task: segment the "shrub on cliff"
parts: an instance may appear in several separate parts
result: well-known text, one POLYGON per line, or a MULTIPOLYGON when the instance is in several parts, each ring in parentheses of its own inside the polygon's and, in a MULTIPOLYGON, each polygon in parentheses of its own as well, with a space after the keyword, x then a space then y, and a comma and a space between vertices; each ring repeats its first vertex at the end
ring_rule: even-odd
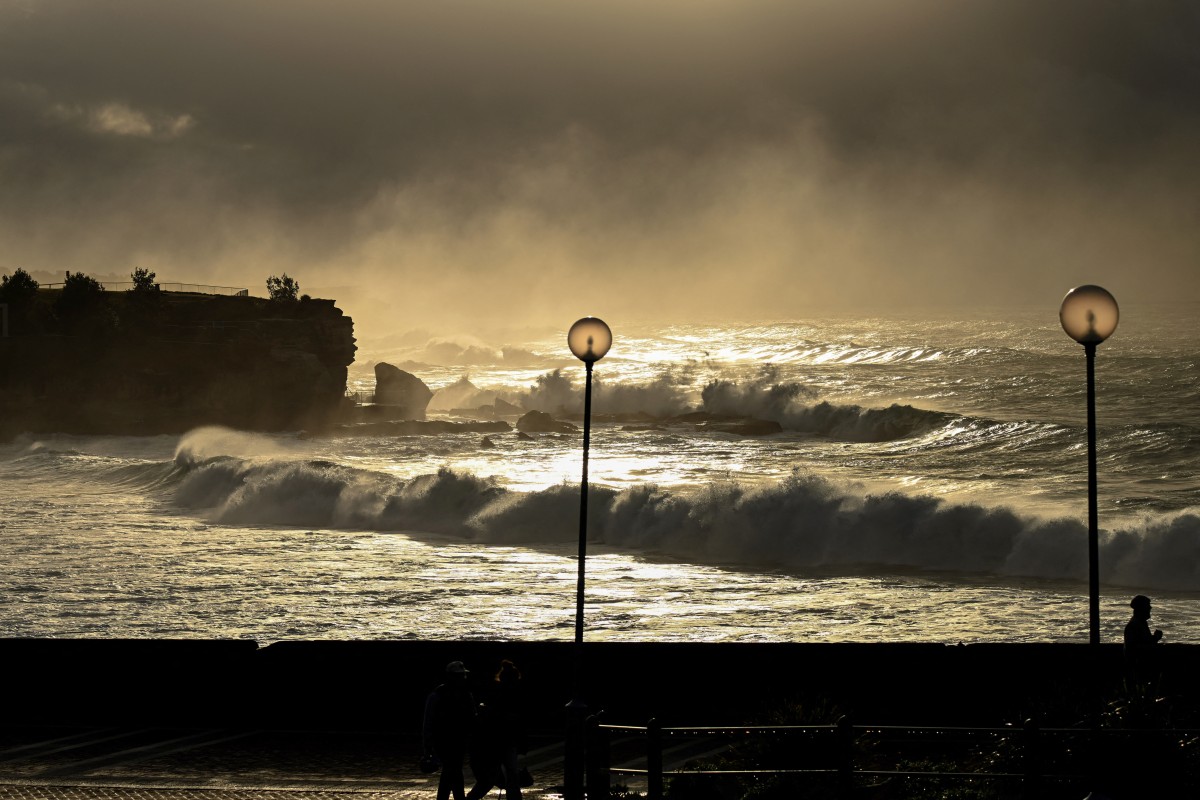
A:
POLYGON ((298 301, 299 283, 285 273, 281 277, 269 276, 266 281, 269 299, 275 302, 294 302, 298 301))
POLYGON ((155 281, 156 273, 143 268, 135 268, 131 274, 131 278, 133 285, 129 291, 137 293, 141 293, 160 292, 160 285, 155 281))
POLYGON ((40 284, 34 279, 23 268, 17 268, 11 276, 7 275, 0 277, 0 302, 16 305, 23 305, 34 299, 40 284))
POLYGON ((69 332, 91 336, 103 335, 119 327, 119 319, 115 311, 109 306, 101 302, 104 291, 103 285, 93 277, 80 273, 68 273, 60 295, 55 305, 55 309, 60 321, 69 332))
POLYGON ((123 293, 122 302, 118 304, 123 328, 143 333, 163 321, 166 309, 166 299, 157 282, 155 272, 142 268, 136 268, 131 274, 133 285, 131 289, 123 293))
POLYGON ((68 273, 56 306, 59 313, 71 313, 92 306, 105 288, 94 278, 82 273, 68 273))

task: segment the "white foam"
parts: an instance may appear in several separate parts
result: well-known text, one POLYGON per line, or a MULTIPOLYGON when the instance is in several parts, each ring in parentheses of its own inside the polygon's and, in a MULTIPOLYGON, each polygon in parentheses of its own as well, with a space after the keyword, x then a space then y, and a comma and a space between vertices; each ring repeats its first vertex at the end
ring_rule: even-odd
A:
MULTIPOLYGON (((609 546, 661 554, 685 561, 795 570, 873 566, 1081 580, 1086 577, 1086 530, 1077 520, 1047 518, 977 503, 947 501, 927 495, 869 491, 858 485, 840 486, 824 479, 795 475, 764 487, 721 481, 693 493, 677 493, 646 485, 619 492, 594 486, 590 494, 590 535, 609 546)), ((573 541, 578 529, 578 488, 568 483, 528 494, 507 490, 487 479, 449 469, 407 480, 321 461, 252 461, 226 457, 191 463, 175 497, 181 505, 204 508, 219 522, 320 528, 345 527, 437 532, 488 543, 557 543, 573 541)), ((1200 590, 1200 515, 1183 513, 1149 518, 1140 524, 1102 533, 1102 577, 1107 583, 1188 590, 1200 590)))

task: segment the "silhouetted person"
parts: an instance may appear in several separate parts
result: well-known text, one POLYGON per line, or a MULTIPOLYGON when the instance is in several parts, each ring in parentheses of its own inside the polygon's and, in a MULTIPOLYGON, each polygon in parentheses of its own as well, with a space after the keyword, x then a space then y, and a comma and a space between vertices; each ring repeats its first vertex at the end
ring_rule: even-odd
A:
POLYGON ((1136 595, 1130 602, 1133 613, 1124 630, 1124 652, 1127 671, 1130 677, 1136 682, 1148 682, 1156 676, 1157 670, 1155 646, 1162 638, 1162 631, 1156 629, 1152 634, 1148 624, 1151 613, 1151 600, 1143 595, 1136 595))
POLYGON ((437 791, 437 800, 449 800, 452 793, 456 800, 464 800, 465 793, 463 767, 469 741, 474 724, 475 703, 467 684, 468 671, 461 661, 452 661, 445 667, 445 681, 430 693, 425 706, 422 733, 423 746, 426 754, 434 754, 441 761, 441 774, 437 791))
POLYGON ((521 800, 519 756, 525 750, 522 718, 521 673, 512 661, 504 660, 486 692, 480 709, 478 730, 472 747, 471 764, 476 776, 476 783, 467 796, 468 800, 477 800, 486 796, 494 785, 504 786, 506 800, 521 800))

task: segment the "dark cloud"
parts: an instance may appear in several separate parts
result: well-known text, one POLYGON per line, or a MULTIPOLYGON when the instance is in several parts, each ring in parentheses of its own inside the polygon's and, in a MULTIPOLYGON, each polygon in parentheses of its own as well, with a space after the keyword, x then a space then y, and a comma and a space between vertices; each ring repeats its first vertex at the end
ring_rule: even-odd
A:
POLYGON ((1155 299, 1154 280, 1196 291, 1200 165, 1200 11, 1189 2, 1035 2, 1031 0, 807 2, 554 3, 549 0, 408 2, 280 0, 190 2, 0 2, 0 267, 118 271, 135 262, 156 268, 161 277, 259 286, 266 273, 288 271, 307 285, 371 285, 350 307, 364 317, 478 316, 480 307, 518 293, 529 316, 550 319, 576 315, 580 276, 591 276, 589 313, 778 315, 814 306, 961 301, 982 285, 997 302, 1049 301, 1077 282, 1107 282, 1117 295, 1155 299))

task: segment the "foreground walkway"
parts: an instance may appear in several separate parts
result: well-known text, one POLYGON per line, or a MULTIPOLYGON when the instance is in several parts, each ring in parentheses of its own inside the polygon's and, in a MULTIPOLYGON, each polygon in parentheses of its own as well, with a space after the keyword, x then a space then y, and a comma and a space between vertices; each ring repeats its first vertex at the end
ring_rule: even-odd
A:
MULTIPOLYGON (((370 733, 253 730, 246 731, 145 728, 81 729, 59 728, 0 729, 0 800, 270 800, 337 800, 423 800, 434 797, 438 775, 423 775, 417 767, 419 744, 415 737, 370 733)), ((561 742, 537 742, 525 760, 537 780, 524 794, 531 798, 556 798, 562 771, 561 742)), ((494 790, 491 799, 503 796, 494 790)))

